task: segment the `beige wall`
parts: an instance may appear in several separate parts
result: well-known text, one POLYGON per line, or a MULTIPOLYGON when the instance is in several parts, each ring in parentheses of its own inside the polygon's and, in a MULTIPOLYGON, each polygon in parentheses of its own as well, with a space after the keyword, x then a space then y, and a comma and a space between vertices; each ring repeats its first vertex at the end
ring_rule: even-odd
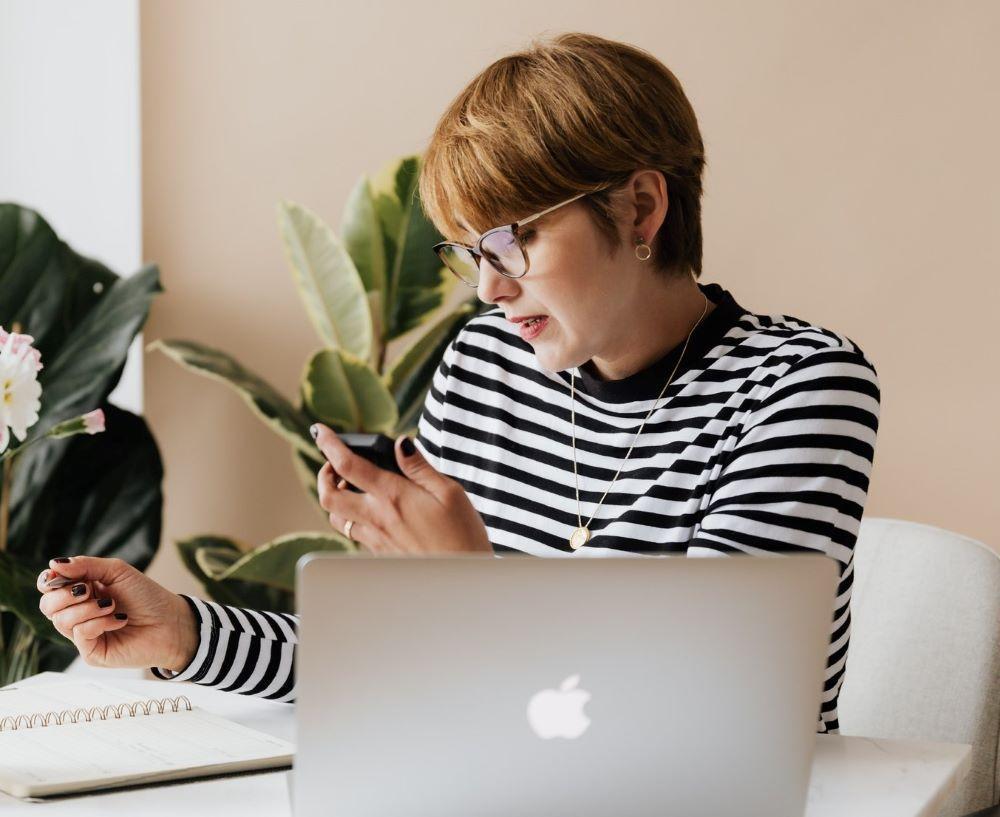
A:
MULTIPOLYGON (((877 366, 883 388, 882 419, 866 515, 910 518, 1000 545, 996 468, 1000 439, 996 314, 1000 285, 995 230, 1000 221, 1000 114, 992 102, 1000 69, 1000 5, 986 1, 949 4, 918 2, 619 2, 587 10, 576 0, 484 4, 200 1, 146 2, 141 6, 144 185, 144 257, 160 264, 166 289, 154 306, 145 338, 193 338, 229 351, 292 396, 305 360, 318 345, 291 283, 275 226, 275 203, 283 198, 299 201, 337 225, 345 198, 356 178, 394 156, 422 150, 443 107, 478 70, 543 31, 582 30, 628 41, 652 51, 679 76, 698 114, 708 153, 703 282, 719 281, 753 311, 783 312, 841 331, 860 345, 877 366)), ((291 530, 323 528, 326 517, 309 503, 292 469, 286 444, 260 424, 233 393, 154 354, 147 356, 146 406, 166 464, 165 543, 152 574, 176 590, 198 590, 176 561, 172 540, 198 533, 226 533, 254 545, 291 530)))

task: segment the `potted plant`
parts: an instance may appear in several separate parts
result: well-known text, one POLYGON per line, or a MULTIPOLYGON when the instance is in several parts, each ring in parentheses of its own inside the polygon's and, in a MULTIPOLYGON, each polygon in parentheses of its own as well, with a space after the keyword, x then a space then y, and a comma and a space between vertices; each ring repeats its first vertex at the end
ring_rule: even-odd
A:
MULTIPOLYGON (((324 461, 307 430, 317 420, 336 430, 413 434, 430 384, 445 350, 467 321, 479 311, 474 296, 442 316, 436 313, 457 281, 429 248, 442 237, 424 215, 416 196, 421 157, 409 156, 387 164, 371 179, 363 175, 350 194, 341 220, 339 236, 316 215, 298 204, 283 201, 278 207, 279 229, 296 286, 321 344, 305 363, 298 397, 293 402, 229 354, 192 341, 162 340, 149 344, 196 373, 222 381, 238 392, 256 416, 289 443, 295 470, 317 505, 316 474, 324 461), (426 327, 394 360, 387 360, 388 343, 421 327, 426 327)), ((229 538, 212 535, 195 536, 177 543, 182 560, 214 599, 225 603, 282 611, 294 611, 294 569, 299 556, 317 550, 354 550, 354 545, 337 531, 291 533, 254 548, 229 538)))
POLYGON ((107 398, 120 379, 131 342, 145 323, 153 296, 161 290, 157 267, 148 265, 129 278, 121 278, 101 264, 74 252, 36 211, 11 203, 0 204, 0 686, 44 670, 63 670, 77 652, 39 611, 36 578, 53 557, 71 553, 121 558, 145 570, 158 548, 162 519, 162 464, 157 445, 143 419, 110 403, 107 398))

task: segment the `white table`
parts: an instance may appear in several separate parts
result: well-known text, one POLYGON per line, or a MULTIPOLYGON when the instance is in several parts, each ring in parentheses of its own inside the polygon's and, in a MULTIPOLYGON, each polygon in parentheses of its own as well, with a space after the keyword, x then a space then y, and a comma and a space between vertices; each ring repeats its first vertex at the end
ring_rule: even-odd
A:
MULTIPOLYGON (((968 772, 971 748, 967 745, 818 735, 805 817, 932 817, 968 772)), ((5 815, 34 813, 43 817, 106 817, 118 814, 140 814, 144 817, 188 817, 229 815, 280 817, 291 814, 286 772, 281 771, 78 796, 39 804, 20 801, 0 793, 0 811, 5 815)), ((188 683, 137 680, 109 673, 107 677, 95 676, 110 685, 157 697, 184 693, 196 705, 272 735, 294 741, 294 709, 290 705, 218 691, 188 683)), ((21 683, 50 683, 63 678, 59 673, 43 673, 21 683)))

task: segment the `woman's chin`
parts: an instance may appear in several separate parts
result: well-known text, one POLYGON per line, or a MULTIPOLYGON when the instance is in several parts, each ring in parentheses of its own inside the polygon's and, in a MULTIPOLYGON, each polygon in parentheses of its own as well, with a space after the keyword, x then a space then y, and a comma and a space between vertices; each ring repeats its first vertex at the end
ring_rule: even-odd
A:
POLYGON ((574 355, 558 342, 551 330, 556 327, 550 326, 538 337, 527 342, 532 348, 540 368, 550 372, 568 371, 590 358, 586 357, 579 363, 574 360, 581 355, 574 355))
POLYGON ((556 372, 567 371, 573 368, 578 364, 573 361, 573 357, 560 352, 562 350, 547 348, 543 345, 534 349, 537 362, 541 369, 551 372, 556 372))

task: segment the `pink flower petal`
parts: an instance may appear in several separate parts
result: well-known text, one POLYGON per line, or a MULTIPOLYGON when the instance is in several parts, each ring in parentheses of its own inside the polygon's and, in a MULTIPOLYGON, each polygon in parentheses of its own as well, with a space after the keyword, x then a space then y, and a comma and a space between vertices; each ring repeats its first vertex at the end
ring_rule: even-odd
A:
POLYGON ((103 410, 98 409, 83 415, 85 429, 88 434, 96 434, 105 431, 105 416, 103 410))
POLYGON ((12 339, 9 351, 15 358, 20 357, 22 350, 26 348, 25 353, 33 358, 35 369, 37 371, 41 370, 43 366, 40 361, 41 353, 36 349, 31 346, 34 340, 32 336, 23 334, 13 333, 8 333, 0 326, 0 354, 4 353, 8 344, 8 339, 12 339))

